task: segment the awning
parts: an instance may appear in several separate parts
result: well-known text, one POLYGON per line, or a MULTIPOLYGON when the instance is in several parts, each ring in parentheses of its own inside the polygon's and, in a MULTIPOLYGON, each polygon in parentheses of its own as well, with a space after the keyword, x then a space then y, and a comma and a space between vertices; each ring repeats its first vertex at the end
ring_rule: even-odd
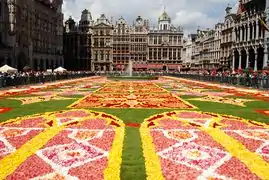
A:
POLYGON ((123 70, 125 67, 126 66, 122 64, 118 64, 117 66, 116 64, 116 69, 123 70))
POLYGON ((3 73, 12 72, 17 72, 17 69, 14 68, 7 65, 5 65, 0 68, 0 72, 5 72, 3 73))
POLYGON ((181 69, 181 65, 175 64, 166 65, 168 66, 168 69, 173 69, 178 70, 179 66, 181 69))
POLYGON ((133 67, 135 69, 147 69, 147 64, 134 64, 133 67))
POLYGON ((162 69, 164 65, 162 64, 148 64, 147 68, 148 66, 148 69, 162 69))

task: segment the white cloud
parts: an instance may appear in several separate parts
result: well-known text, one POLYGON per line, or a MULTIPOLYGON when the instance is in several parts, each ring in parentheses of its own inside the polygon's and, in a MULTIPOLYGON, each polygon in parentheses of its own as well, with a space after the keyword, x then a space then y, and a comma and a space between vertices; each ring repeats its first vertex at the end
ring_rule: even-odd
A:
POLYGON ((94 19, 98 18, 101 13, 105 13, 108 18, 112 16, 117 19, 122 16, 131 24, 134 19, 140 14, 143 18, 148 18, 152 23, 156 23, 157 20, 162 11, 164 6, 166 6, 166 10, 171 17, 173 21, 172 23, 177 26, 182 25, 186 31, 190 32, 194 32, 198 25, 204 28, 210 28, 214 26, 214 24, 224 18, 224 10, 228 3, 235 5, 238 0, 171 0, 106 0, 65 0, 63 8, 66 20, 71 15, 77 22, 80 18, 82 10, 87 9, 91 12, 94 19))
POLYGON ((177 12, 175 17, 172 21, 176 24, 180 24, 188 31, 194 32, 197 28, 199 26, 202 28, 213 27, 211 26, 217 22, 217 20, 213 18, 207 16, 207 14, 200 12, 195 12, 183 10, 184 11, 177 12))

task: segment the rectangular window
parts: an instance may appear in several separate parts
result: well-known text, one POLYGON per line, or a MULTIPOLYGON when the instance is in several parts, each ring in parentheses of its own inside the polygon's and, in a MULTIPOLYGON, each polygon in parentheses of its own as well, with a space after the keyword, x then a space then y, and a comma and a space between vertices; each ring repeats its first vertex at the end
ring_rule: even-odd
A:
POLYGON ((158 36, 158 44, 162 44, 162 36, 158 36))
POLYGON ((172 49, 169 49, 169 60, 172 60, 172 49))
POLYGON ((100 53, 100 60, 104 60, 104 52, 102 50, 100 53))
POLYGON ((96 51, 95 56, 95 61, 99 60, 98 59, 98 53, 96 51))

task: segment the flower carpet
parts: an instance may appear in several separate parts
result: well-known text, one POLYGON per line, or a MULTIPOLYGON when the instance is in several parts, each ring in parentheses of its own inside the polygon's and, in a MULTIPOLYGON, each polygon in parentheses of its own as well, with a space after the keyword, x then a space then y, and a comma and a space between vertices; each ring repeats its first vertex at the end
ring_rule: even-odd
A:
POLYGON ((52 179, 113 180, 121 179, 128 180, 160 180, 164 179, 171 180, 181 179, 185 180, 231 180, 269 179, 269 108, 267 92, 226 86, 182 79, 167 77, 161 77, 157 80, 114 80, 109 78, 96 76, 94 77, 48 83, 39 85, 19 87, 0 91, 0 179, 17 180, 48 180, 52 179))
POLYGON ((176 82, 180 82, 184 87, 183 83, 186 86, 194 86, 202 88, 217 89, 224 90, 225 92, 233 94, 237 96, 239 95, 242 96, 250 96, 267 101, 269 101, 269 93, 268 91, 264 91, 253 89, 241 88, 239 87, 229 86, 213 83, 207 82, 203 82, 191 80, 184 79, 171 77, 163 77, 171 80, 175 80, 176 82))
POLYGON ((238 106, 242 106, 245 107, 245 104, 243 103, 254 101, 254 100, 247 99, 233 98, 226 98, 219 96, 205 96, 207 97, 198 98, 190 99, 193 100, 199 101, 212 102, 221 103, 234 105, 238 106))
POLYGON ((67 111, 41 114, 10 120, 1 124, 0 125, 0 179, 78 179, 82 178, 87 179, 118 179, 121 160, 121 152, 124 135, 124 124, 120 120, 113 116, 102 113, 83 110, 71 110, 67 111), (7 162, 13 162, 10 164, 7 162))
POLYGON ((200 112, 186 111, 175 111, 152 116, 142 124, 140 132, 141 132, 142 141, 148 179, 232 179, 269 179, 268 171, 269 167, 269 132, 268 125, 260 123, 256 123, 239 118, 231 116, 200 112))
POLYGON ((74 108, 163 108, 172 108, 191 109, 195 108, 194 106, 175 95, 159 87, 153 83, 126 82, 120 82, 118 83, 109 83, 103 87, 88 96, 87 96, 76 102, 69 107, 74 108))
POLYGON ((57 100, 66 100, 71 98, 60 97, 56 95, 45 95, 45 96, 29 97, 25 97, 9 98, 9 99, 21 101, 22 103, 22 105, 35 103, 48 101, 57 100))

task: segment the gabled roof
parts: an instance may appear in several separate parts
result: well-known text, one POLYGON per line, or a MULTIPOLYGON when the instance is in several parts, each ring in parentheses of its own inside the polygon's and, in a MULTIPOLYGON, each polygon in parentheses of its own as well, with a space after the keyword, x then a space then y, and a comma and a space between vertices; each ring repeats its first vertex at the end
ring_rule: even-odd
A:
POLYGON ((105 27, 112 28, 112 25, 104 23, 100 22, 102 23, 96 24, 92 27, 95 28, 105 27))

